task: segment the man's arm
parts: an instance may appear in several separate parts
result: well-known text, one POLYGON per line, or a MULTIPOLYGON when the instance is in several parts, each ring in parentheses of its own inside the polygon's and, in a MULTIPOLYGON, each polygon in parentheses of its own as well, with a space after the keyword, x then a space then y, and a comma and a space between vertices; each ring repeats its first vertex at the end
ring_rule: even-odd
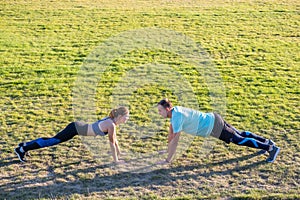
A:
POLYGON ((168 154, 167 159, 163 160, 164 161, 160 161, 156 164, 166 164, 171 162, 174 156, 178 145, 180 134, 180 132, 176 133, 173 132, 173 129, 171 124, 169 128, 168 143, 168 154))
POLYGON ((168 142, 169 144, 170 142, 175 136, 175 133, 174 135, 172 124, 170 124, 169 129, 168 142))
POLYGON ((166 162, 170 163, 172 160, 174 156, 178 145, 180 134, 180 132, 176 133, 173 132, 173 128, 171 124, 170 125, 169 129, 168 144, 168 156, 166 160, 166 162))

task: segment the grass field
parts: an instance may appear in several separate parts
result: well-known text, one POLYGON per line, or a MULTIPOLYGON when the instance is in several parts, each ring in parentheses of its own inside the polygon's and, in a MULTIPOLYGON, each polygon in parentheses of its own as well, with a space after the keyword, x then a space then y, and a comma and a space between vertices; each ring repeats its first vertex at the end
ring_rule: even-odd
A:
MULTIPOLYGON (((22 0, 18 1, 2 0, 0 4, 0 139, 0 199, 232 199, 300 199, 300 146, 298 142, 300 135, 300 59, 300 2, 295 0, 285 1, 276 0, 254 1, 241 0, 235 1, 185 1, 177 0, 171 1, 93 0, 60 1, 54 0, 22 0), (281 151, 275 163, 269 164, 265 162, 266 156, 258 156, 255 150, 214 140, 212 150, 208 152, 203 151, 203 138, 195 138, 184 152, 170 165, 143 171, 122 170, 119 166, 109 164, 110 155, 96 156, 83 142, 80 137, 54 147, 32 151, 28 163, 20 163, 13 151, 19 142, 31 140, 40 137, 50 137, 63 128, 70 122, 77 119, 73 109, 73 89, 76 85, 78 74, 86 59, 100 44, 113 37, 127 31, 144 29, 145 28, 167 29, 181 33, 192 39, 207 52, 220 76, 226 92, 226 111, 221 112, 225 119, 233 125, 243 130, 250 130, 273 140, 281 147, 281 151)), ((179 56, 159 49, 138 49, 114 60, 101 75, 102 79, 94 86, 96 90, 95 100, 97 108, 97 119, 106 116, 114 103, 111 97, 117 84, 127 72, 147 63, 161 63, 174 69, 189 82, 201 110, 207 112, 214 109, 210 101, 209 90, 194 67, 179 56)), ((131 165, 143 163, 143 154, 166 148, 167 123, 161 118, 162 127, 154 127, 156 131, 154 139, 144 141, 137 138, 134 131, 125 125, 121 125, 118 131, 119 145, 129 154, 126 158, 131 165), (141 155, 139 159, 132 159, 129 152, 141 155)), ((149 123, 159 115, 150 117, 143 111, 151 109, 153 105, 163 97, 167 96, 174 99, 174 103, 180 104, 180 100, 169 89, 168 85, 149 83, 137 89, 130 97, 131 122, 141 126, 149 123)), ((109 145, 104 143, 97 151, 105 153, 109 145)), ((100 138, 92 139, 96 143, 107 139, 100 138)))

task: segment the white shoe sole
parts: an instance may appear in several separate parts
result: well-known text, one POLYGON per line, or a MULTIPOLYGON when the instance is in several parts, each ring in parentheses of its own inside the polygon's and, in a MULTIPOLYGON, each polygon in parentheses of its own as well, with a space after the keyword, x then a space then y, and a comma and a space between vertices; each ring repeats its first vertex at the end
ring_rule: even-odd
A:
POLYGON ((267 160, 267 162, 272 163, 276 160, 276 158, 278 155, 280 151, 280 149, 281 148, 277 147, 278 149, 275 154, 272 160, 267 160))
POLYGON ((14 151, 17 155, 19 159, 21 162, 25 162, 26 161, 22 160, 16 150, 15 148, 14 151))

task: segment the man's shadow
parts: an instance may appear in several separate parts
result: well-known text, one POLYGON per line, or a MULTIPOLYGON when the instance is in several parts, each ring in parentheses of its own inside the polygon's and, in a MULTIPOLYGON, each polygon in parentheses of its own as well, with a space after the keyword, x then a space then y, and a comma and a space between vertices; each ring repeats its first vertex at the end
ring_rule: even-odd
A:
MULTIPOLYGON (((188 180, 192 179, 196 180, 200 177, 209 177, 215 175, 226 175, 236 171, 241 171, 257 167, 266 163, 264 160, 225 170, 209 170, 209 172, 201 173, 197 174, 188 172, 197 169, 205 169, 228 164, 244 161, 258 156, 260 154, 254 153, 253 154, 212 163, 204 164, 196 164, 184 166, 168 167, 164 167, 150 171, 138 173, 134 172, 121 172, 116 174, 103 176, 96 176, 92 179, 85 179, 83 180, 76 176, 78 174, 95 173, 97 169, 103 169, 110 168, 114 165, 109 164, 96 166, 89 168, 67 171, 60 174, 56 173, 53 174, 53 181, 57 183, 45 185, 44 183, 49 182, 49 177, 45 178, 40 178, 34 186, 31 186, 33 182, 27 182, 24 179, 23 187, 17 189, 19 190, 12 193, 11 189, 15 187, 16 182, 15 182, 0 186, 0 199, 5 198, 9 199, 18 197, 17 194, 28 194, 28 198, 47 198, 50 194, 58 197, 72 194, 78 194, 83 195, 87 194, 87 190, 89 193, 96 192, 101 192, 110 190, 136 186, 143 187, 154 185, 166 185, 170 182, 179 179, 184 180, 188 180), (58 182, 57 179, 63 179, 69 175, 74 176, 75 173, 76 180, 65 182, 58 182), (174 176, 174 173, 181 172, 186 172, 188 173, 180 173, 180 176, 174 176), (69 188, 69 190, 63 189, 64 188, 69 188), (31 190, 30 194, 26 193, 31 190)), ((15 163, 17 161, 5 162, 0 161, 0 167, 15 163)))

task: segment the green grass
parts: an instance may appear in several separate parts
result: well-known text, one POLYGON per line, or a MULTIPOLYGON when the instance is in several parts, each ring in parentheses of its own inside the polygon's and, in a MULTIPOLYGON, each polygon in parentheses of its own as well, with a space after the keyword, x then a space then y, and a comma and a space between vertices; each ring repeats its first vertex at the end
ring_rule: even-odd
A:
MULTIPOLYGON (((300 116, 299 19, 299 1, 281 1, 277 0, 259 1, 128 1, 55 1, 11 1, 5 0, 0 2, 0 109, 0 199, 228 199, 300 199, 300 193, 300 162, 299 145, 300 116), (20 164, 12 151, 19 142, 53 135, 75 119, 72 106, 72 93, 78 72, 89 54, 102 42, 123 32, 147 27, 164 28, 182 33, 189 37, 204 48, 219 71, 226 90, 226 112, 222 113, 227 121, 239 128, 254 131, 273 140, 283 149, 274 164, 265 164, 265 156, 255 156, 255 150, 213 140, 213 149, 208 155, 202 156, 203 138, 195 138, 190 148, 179 157, 172 165, 146 172, 133 173, 121 170, 117 167, 104 163, 104 159, 111 161, 110 155, 100 155, 102 159, 96 159, 79 137, 60 145, 32 152, 29 163, 20 164)), ((126 73, 138 66, 150 63, 161 63, 171 67, 188 80, 195 93, 200 109, 206 112, 212 110, 207 88, 193 66, 179 56, 158 49, 133 51, 115 60, 102 75, 103 79, 96 85, 97 117, 101 118, 107 114, 111 108, 113 89, 126 73)), ((149 124, 152 118, 143 113, 164 96, 169 96, 176 103, 181 103, 167 86, 152 83, 139 88, 130 98, 131 121, 140 126, 149 124)), ((134 131, 125 125, 121 126, 118 132, 119 143, 125 151, 138 153, 153 152, 166 146, 167 122, 161 127, 155 127, 158 131, 153 140, 139 141, 134 131)), ((103 152, 106 146, 95 151, 103 152)), ((142 163, 141 159, 135 163, 142 163)))

